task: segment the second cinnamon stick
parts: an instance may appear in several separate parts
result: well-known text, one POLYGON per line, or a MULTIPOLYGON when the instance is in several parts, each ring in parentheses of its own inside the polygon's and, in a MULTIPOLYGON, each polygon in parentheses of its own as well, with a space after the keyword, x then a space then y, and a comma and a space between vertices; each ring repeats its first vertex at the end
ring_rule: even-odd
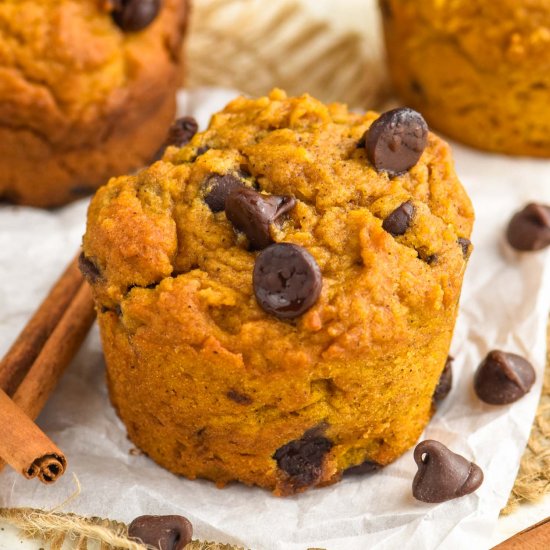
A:
MULTIPOLYGON (((0 457, 27 477, 37 476, 45 483, 51 483, 64 473, 66 461, 62 453, 40 430, 32 421, 38 416, 67 366, 80 347, 94 321, 95 315, 94 305, 89 285, 81 277, 78 290, 47 339, 13 396, 13 400, 0 389, 2 399, 0 411, 3 425, 0 431, 0 457)), ((22 349, 25 349, 26 339, 22 338, 22 349)), ((0 471, 4 465, 0 459, 0 471)))
POLYGON ((0 386, 9 396, 13 395, 52 332, 63 315, 69 304, 78 290, 83 280, 82 276, 78 268, 77 257, 70 264, 51 290, 36 312, 27 324, 0 363, 0 386))
POLYGON ((65 369, 80 347, 95 319, 94 303, 89 285, 83 280, 77 293, 43 347, 26 376, 19 386, 13 397, 14 402, 32 419, 36 418, 46 403, 47 399, 56 386, 65 369))

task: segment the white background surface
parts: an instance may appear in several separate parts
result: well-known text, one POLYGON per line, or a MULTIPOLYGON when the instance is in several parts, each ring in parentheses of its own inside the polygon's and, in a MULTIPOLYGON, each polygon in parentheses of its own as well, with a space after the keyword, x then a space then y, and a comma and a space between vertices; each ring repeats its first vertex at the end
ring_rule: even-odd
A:
MULTIPOLYGON (((410 452, 379 473, 287 499, 276 498, 261 490, 234 485, 219 491, 210 482, 180 479, 156 466, 147 457, 130 455, 131 444, 109 403, 105 388, 102 357, 97 332, 93 331, 40 418, 40 423, 68 455, 71 469, 54 487, 26 481, 8 470, 0 476, 0 506, 30 506, 50 508, 64 501, 75 489, 72 473, 78 475, 83 491, 65 510, 128 521, 143 513, 183 513, 193 522, 197 538, 235 543, 258 550, 301 550, 311 546, 330 549, 463 548, 467 540, 469 550, 488 548, 500 508, 504 506, 513 483, 538 400, 545 355, 545 333, 550 301, 550 253, 516 254, 507 249, 501 237, 510 215, 531 198, 550 205, 550 162, 508 158, 480 153, 457 146, 455 152, 458 173, 473 199, 477 217, 473 240, 475 247, 466 276, 459 319, 451 351, 455 358, 455 385, 424 435, 437 439, 480 465, 485 473, 485 482, 475 494, 439 505, 420 504, 411 497, 410 485, 416 469, 410 452), (530 394, 512 406, 493 407, 479 403, 471 387, 472 374, 482 357, 494 347, 528 356, 537 368, 538 380, 530 394)), ((86 201, 52 212, 10 207, 0 207, 0 350, 4 352, 76 250, 83 232, 86 201)), ((233 94, 205 92, 182 100, 182 112, 197 112, 203 125, 209 114, 233 94)))

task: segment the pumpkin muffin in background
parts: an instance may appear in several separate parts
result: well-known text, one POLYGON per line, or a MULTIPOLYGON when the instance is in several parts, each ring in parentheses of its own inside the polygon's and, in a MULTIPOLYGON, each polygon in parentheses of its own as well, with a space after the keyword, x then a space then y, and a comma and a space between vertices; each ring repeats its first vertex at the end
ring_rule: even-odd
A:
POLYGON ((343 104, 326 105, 307 95, 293 98, 276 89, 260 99, 237 98, 213 117, 207 131, 193 135, 182 148, 168 147, 162 160, 135 175, 115 178, 97 192, 90 206, 80 265, 93 287, 107 366, 110 395, 132 441, 160 465, 190 478, 208 478, 221 486, 233 480, 267 488, 280 496, 339 481, 344 473, 373 470, 390 463, 415 443, 433 412, 434 392, 447 360, 465 266, 471 250, 472 206, 454 171, 448 145, 429 132, 420 114, 406 108, 384 113, 351 114, 343 104))
POLYGON ((181 78, 181 49, 188 13, 188 0, 21 0, 0 2, 0 192, 0 199, 15 203, 45 207, 60 205, 90 193, 110 177, 131 171, 149 162, 164 139, 176 111, 175 94, 181 78))
POLYGON ((455 139, 481 149, 515 155, 550 157, 550 108, 548 104, 550 85, 550 3, 546 0, 482 0, 475 2, 468 0, 380 0, 390 71, 395 87, 402 100, 422 113, 433 127, 455 139))

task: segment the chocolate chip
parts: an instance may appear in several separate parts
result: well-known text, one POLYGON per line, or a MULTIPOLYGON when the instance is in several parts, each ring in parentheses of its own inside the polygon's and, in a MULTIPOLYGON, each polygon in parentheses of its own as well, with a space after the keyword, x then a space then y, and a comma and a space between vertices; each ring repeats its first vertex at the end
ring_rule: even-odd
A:
POLYGON ((534 251, 542 249, 550 245, 550 206, 534 203, 530 203, 512 217, 509 223, 506 234, 507 239, 510 245, 514 248, 521 251, 534 251))
POLYGON ((223 175, 213 174, 206 181, 204 185, 205 195, 204 199, 206 203, 213 212, 219 212, 225 210, 226 199, 233 190, 244 186, 243 182, 236 177, 230 174, 223 175))
POLYGON ((196 153, 196 157, 198 157, 202 155, 211 149, 211 147, 207 145, 202 145, 204 146, 198 147, 196 153))
POLYGON ((468 239, 461 237, 460 236, 457 240, 458 243, 462 249, 462 253, 464 258, 468 258, 470 250, 471 245, 471 241, 468 239))
POLYGON ((441 374, 433 395, 433 399, 436 403, 442 400, 448 395, 452 387, 452 367, 453 357, 448 356, 443 370, 441 374))
POLYGON ((168 135, 165 142, 165 147, 172 146, 182 147, 188 143, 198 131, 198 123, 193 117, 187 116, 176 119, 169 128, 168 135))
POLYGON ((433 265, 437 263, 439 258, 437 254, 433 254, 421 258, 425 261, 428 265, 433 265))
POLYGON ((425 92, 423 87, 419 82, 418 80, 414 79, 410 81, 410 87, 412 92, 418 95, 424 95, 425 92))
POLYGON ((198 125, 196 121, 193 117, 187 116, 189 117, 182 117, 175 120, 170 127, 166 139, 154 156, 153 161, 161 159, 167 147, 170 146, 182 147, 188 143, 196 133, 198 130, 198 125))
POLYGON ((426 122, 419 113, 409 108, 398 108, 385 113, 372 123, 366 134, 366 151, 369 161, 373 164, 377 171, 385 171, 391 176, 402 174, 414 166, 420 158, 427 144, 428 130, 426 122))
POLYGON ((536 379, 534 367, 525 359, 518 355, 497 350, 492 350, 486 357, 479 366, 474 377, 474 388, 479 398, 486 403, 498 405, 513 403, 529 392, 536 379))
POLYGON ((426 440, 417 445, 414 451, 414 459, 418 467, 412 486, 413 496, 418 500, 430 503, 439 503, 469 494, 476 490, 483 483, 483 472, 477 465, 469 461, 460 455, 454 453, 441 443, 433 440, 426 440))
POLYGON ((344 475, 347 476, 364 475, 378 470, 383 467, 378 462, 367 460, 362 463, 358 465, 347 468, 344 472, 344 475))
POLYGON ((142 30, 150 24, 157 16, 161 8, 161 0, 112 0, 113 8, 112 17, 117 26, 126 32, 134 32, 142 30))
POLYGON ((0 192, 0 203, 11 204, 19 204, 21 201, 19 193, 12 191, 5 190, 5 191, 0 192))
POLYGON ((388 19, 393 17, 393 14, 391 6, 389 2, 389 0, 380 0, 380 8, 382 13, 384 17, 388 18, 388 19))
POLYGON ((434 265, 438 263, 439 257, 437 254, 428 254, 425 249, 426 248, 422 247, 418 249, 417 248, 418 257, 423 261, 429 265, 434 265))
POLYGON ((382 228, 394 236, 399 236, 404 234, 410 226, 415 210, 413 204, 409 201, 403 203, 386 217, 382 224, 382 228))
POLYGON ((102 277, 100 271, 96 265, 82 252, 78 259, 78 265, 81 272, 85 278, 90 284, 94 284, 102 277))
POLYGON ((243 163, 241 163, 239 167, 239 173, 243 178, 247 178, 252 176, 252 174, 248 165, 243 163))
POLYGON ((227 198, 225 206, 226 215, 235 228, 245 233, 253 249, 263 249, 273 242, 270 232, 270 225, 295 206, 296 202, 294 198, 289 196, 264 195, 252 189, 244 187, 238 187, 233 189, 227 198))
POLYGON ((306 312, 317 300, 320 294, 322 286, 322 278, 320 270, 314 258, 302 247, 287 243, 278 243, 270 246, 261 252, 256 259, 253 275, 253 283, 255 295, 259 306, 268 313, 280 318, 295 318, 306 312))
POLYGON ((294 488, 297 489, 314 485, 321 478, 323 459, 332 447, 332 442, 325 437, 307 433, 301 438, 290 442, 282 446, 274 453, 273 457, 277 462, 278 468, 285 472, 290 478, 290 481, 294 488))
POLYGON ((230 390, 226 394, 228 398, 234 401, 239 404, 247 405, 252 403, 252 399, 248 396, 234 390, 230 390))
POLYGON ((185 517, 177 515, 156 516, 150 515, 146 515, 135 518, 128 527, 128 535, 132 538, 141 540, 144 544, 149 545, 160 550, 181 550, 192 541, 193 528, 191 524, 185 517))
POLYGON ((96 190, 95 186, 91 185, 81 184, 70 188, 70 191, 73 195, 81 197, 90 195, 91 194, 96 190))
POLYGON ((121 307, 118 303, 114 308, 110 308, 102 305, 100 309, 101 313, 105 314, 106 313, 113 313, 117 316, 120 317, 122 316, 122 312, 121 307))

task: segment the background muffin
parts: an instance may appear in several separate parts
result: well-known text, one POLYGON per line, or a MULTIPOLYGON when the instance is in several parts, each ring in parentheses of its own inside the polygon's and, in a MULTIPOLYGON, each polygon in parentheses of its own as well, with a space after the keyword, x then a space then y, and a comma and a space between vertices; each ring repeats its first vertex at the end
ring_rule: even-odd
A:
POLYGON ((114 179, 99 190, 90 205, 82 265, 94 289, 112 399, 133 441, 158 463, 189 478, 204 477, 222 484, 235 479, 286 494, 337 481, 345 470, 359 465, 372 469, 391 462, 415 442, 431 415, 433 393, 446 361, 467 257, 473 215, 470 203, 453 170, 448 146, 434 135, 420 132, 427 145, 408 169, 391 171, 379 138, 389 128, 376 113, 354 114, 338 103, 327 106, 307 95, 291 99, 278 90, 258 100, 238 98, 213 117, 208 131, 195 135, 184 148, 169 147, 163 160, 136 175, 114 179), (302 277, 294 287, 291 271, 302 277), (270 293, 283 280, 281 294, 270 293), (282 258, 280 269, 269 271, 282 258))
POLYGON ((383 16, 391 75, 397 91, 406 103, 420 111, 433 127, 456 139, 479 148, 517 155, 550 156, 550 112, 548 104, 550 85, 550 3, 545 0, 481 0, 477 2, 466 0, 380 0, 383 16))
POLYGON ((187 0, 86 0, 10 1, 0 2, 0 197, 15 203, 42 206, 59 205, 93 191, 111 176, 127 172, 148 162, 164 139, 175 112, 175 93, 181 73, 181 44, 188 12, 187 0))

